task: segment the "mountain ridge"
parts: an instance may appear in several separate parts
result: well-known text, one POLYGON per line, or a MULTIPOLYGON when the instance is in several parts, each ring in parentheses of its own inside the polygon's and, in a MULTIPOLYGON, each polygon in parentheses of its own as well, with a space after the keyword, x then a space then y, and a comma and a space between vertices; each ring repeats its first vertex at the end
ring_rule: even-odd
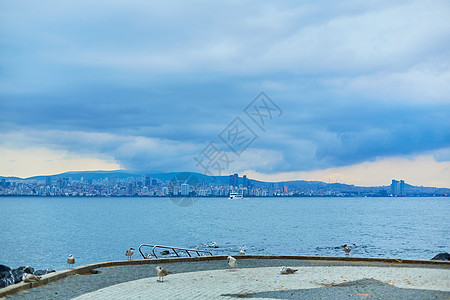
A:
MULTIPOLYGON (((194 176, 199 180, 209 184, 213 182, 225 185, 228 183, 229 177, 231 175, 217 176, 211 176, 196 172, 184 171, 186 172, 163 172, 142 174, 124 170, 112 170, 110 171, 98 170, 92 171, 71 171, 50 175, 40 175, 23 178, 12 176, 0 176, 0 179, 11 180, 22 180, 26 181, 31 180, 44 180, 48 177, 50 177, 54 180, 70 177, 74 180, 79 180, 82 178, 85 180, 97 180, 107 178, 116 178, 121 179, 131 177, 138 177, 149 176, 152 178, 162 180, 164 181, 173 179, 176 175, 184 174, 184 176, 194 176)), ((328 183, 321 181, 296 180, 280 181, 262 181, 249 178, 254 185, 262 187, 273 187, 279 185, 285 185, 289 187, 298 187, 300 186, 312 188, 325 188, 329 189, 333 187, 340 190, 344 189, 373 188, 387 188, 391 185, 373 186, 359 186, 351 184, 341 183, 328 183)), ((416 186, 405 183, 405 187, 410 188, 420 188, 449 189, 447 188, 416 186)), ((242 177, 239 177, 239 182, 242 183, 242 177)))

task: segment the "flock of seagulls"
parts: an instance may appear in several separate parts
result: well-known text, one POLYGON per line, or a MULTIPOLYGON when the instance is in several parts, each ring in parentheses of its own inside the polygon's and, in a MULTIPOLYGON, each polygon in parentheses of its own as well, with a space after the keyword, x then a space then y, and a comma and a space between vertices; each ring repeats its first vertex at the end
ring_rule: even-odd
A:
MULTIPOLYGON (((167 276, 169 273, 167 270, 159 266, 156 266, 155 270, 158 277, 157 282, 163 282, 163 277, 167 276)), ((40 281, 41 277, 31 274, 25 273, 22 278, 24 282, 33 282, 40 281)), ((281 269, 280 274, 285 275, 293 274, 299 270, 297 269, 291 269, 293 268, 283 266, 281 269)), ((232 268, 237 268, 237 260, 232 256, 228 256, 227 259, 228 265, 232 268)), ((73 268, 74 263, 75 265, 75 258, 71 253, 67 259, 68 266, 69 264, 69 269, 73 268)), ((131 260, 131 258, 134 253, 135 248, 129 248, 125 254, 128 260, 131 260)), ((347 256, 351 253, 351 246, 346 244, 342 246, 347 256)), ((245 250, 241 249, 238 254, 240 256, 245 255, 245 250)), ((149 254, 145 258, 150 259, 153 257, 149 254)))

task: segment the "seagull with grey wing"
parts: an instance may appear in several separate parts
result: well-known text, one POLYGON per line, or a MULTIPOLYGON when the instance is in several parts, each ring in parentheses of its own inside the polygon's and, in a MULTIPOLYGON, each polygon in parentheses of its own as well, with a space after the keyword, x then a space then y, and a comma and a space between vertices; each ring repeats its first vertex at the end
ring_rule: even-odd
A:
POLYGON ((67 259, 67 263, 69 264, 69 270, 75 263, 75 259, 73 255, 71 253, 67 259))
POLYGON ((293 274, 297 271, 299 270, 297 269, 291 269, 293 268, 283 266, 280 272, 280 273, 284 275, 293 274))
POLYGON ((41 277, 39 276, 33 275, 35 274, 24 273, 22 277, 22 280, 27 283, 32 282, 36 282, 41 280, 41 277))
POLYGON ((134 253, 134 248, 130 248, 127 250, 126 251, 125 255, 127 256, 128 260, 131 260, 131 258, 134 253))
POLYGON ((166 269, 162 268, 159 266, 158 266, 154 269, 156 269, 156 273, 158 277, 158 280, 156 281, 163 282, 163 277, 168 275, 169 273, 166 269))
POLYGON ((350 246, 346 244, 344 246, 344 250, 347 256, 350 254, 351 250, 350 246))

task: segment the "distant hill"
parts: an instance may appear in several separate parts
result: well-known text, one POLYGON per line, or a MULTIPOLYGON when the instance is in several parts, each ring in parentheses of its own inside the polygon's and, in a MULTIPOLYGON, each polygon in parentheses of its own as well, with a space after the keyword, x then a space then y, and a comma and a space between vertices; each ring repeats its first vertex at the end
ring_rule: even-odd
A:
POLYGON ((23 178, 15 177, 8 177, 0 176, 0 181, 1 179, 10 180, 20 180, 23 178))
MULTIPOLYGON (((79 180, 83 177, 86 180, 92 179, 93 180, 97 180, 105 178, 119 178, 136 177, 140 175, 128 173, 125 171, 118 170, 116 171, 73 171, 65 172, 60 174, 50 175, 53 180, 61 178, 66 178, 70 177, 74 180, 79 180)), ((49 176, 44 176, 35 176, 26 178, 25 180, 44 180, 49 176)))
MULTIPOLYGON (((59 174, 51 175, 52 181, 55 182, 61 178, 70 178, 73 180, 79 180, 82 178, 85 180, 99 180, 107 178, 111 179, 113 178, 122 179, 131 177, 135 178, 149 176, 154 179, 158 179, 164 182, 176 179, 180 181, 187 180, 194 184, 199 184, 204 182, 206 184, 229 185, 229 175, 225 176, 209 176, 204 174, 193 172, 174 172, 138 174, 123 170, 116 170, 114 171, 72 171, 59 174)), ((336 191, 351 194, 357 194, 361 192, 377 195, 390 194, 390 185, 366 187, 352 185, 339 183, 327 183, 319 181, 308 181, 302 180, 275 182, 267 182, 255 180, 250 178, 250 188, 257 188, 282 190, 285 185, 289 190, 293 189, 301 191, 317 190, 330 191, 336 191)), ((438 194, 450 194, 450 188, 421 187, 413 186, 405 183, 405 191, 417 194, 425 194, 429 195, 438 194)), ((37 180, 44 181, 48 176, 41 175, 30 177, 24 179, 17 177, 6 177, 0 176, 0 179, 9 180, 37 180)), ((243 183, 242 177, 239 177, 239 184, 243 183)))

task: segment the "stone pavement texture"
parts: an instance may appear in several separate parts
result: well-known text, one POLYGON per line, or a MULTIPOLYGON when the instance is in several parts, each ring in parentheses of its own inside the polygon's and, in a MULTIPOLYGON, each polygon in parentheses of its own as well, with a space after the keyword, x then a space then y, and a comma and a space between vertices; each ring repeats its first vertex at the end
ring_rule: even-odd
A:
MULTIPOLYGON (((450 292, 439 291, 442 286, 448 283, 448 277, 443 279, 441 270, 429 270, 417 268, 406 269, 375 267, 302 267, 293 275, 280 275, 280 267, 266 267, 264 268, 253 268, 196 272, 176 274, 166 277, 166 282, 159 282, 152 278, 147 278, 120 284, 80 296, 76 300, 113 299, 228 299, 239 298, 274 298, 279 295, 283 299, 295 299, 304 296, 305 299, 320 299, 324 297, 336 299, 345 298, 359 294, 367 294, 372 295, 376 298, 387 298, 396 299, 408 297, 416 297, 416 299, 424 299, 428 297, 450 297, 450 292), (437 291, 413 290, 403 289, 398 287, 420 287, 437 291), (302 289, 308 289, 307 294, 303 293, 302 289)), ((450 290, 449 285, 446 290, 450 290)))
POLYGON ((238 259, 238 268, 230 270, 226 261, 175 262, 158 264, 171 272, 162 283, 156 281, 155 264, 118 266, 98 269, 99 273, 90 275, 75 275, 56 282, 20 293, 7 299, 168 299, 224 299, 247 298, 274 299, 345 299, 351 297, 373 299, 450 299, 449 268, 440 268, 433 266, 401 265, 377 263, 341 262, 270 259, 238 259), (293 275, 279 275, 281 265, 299 268, 298 272, 293 275))

